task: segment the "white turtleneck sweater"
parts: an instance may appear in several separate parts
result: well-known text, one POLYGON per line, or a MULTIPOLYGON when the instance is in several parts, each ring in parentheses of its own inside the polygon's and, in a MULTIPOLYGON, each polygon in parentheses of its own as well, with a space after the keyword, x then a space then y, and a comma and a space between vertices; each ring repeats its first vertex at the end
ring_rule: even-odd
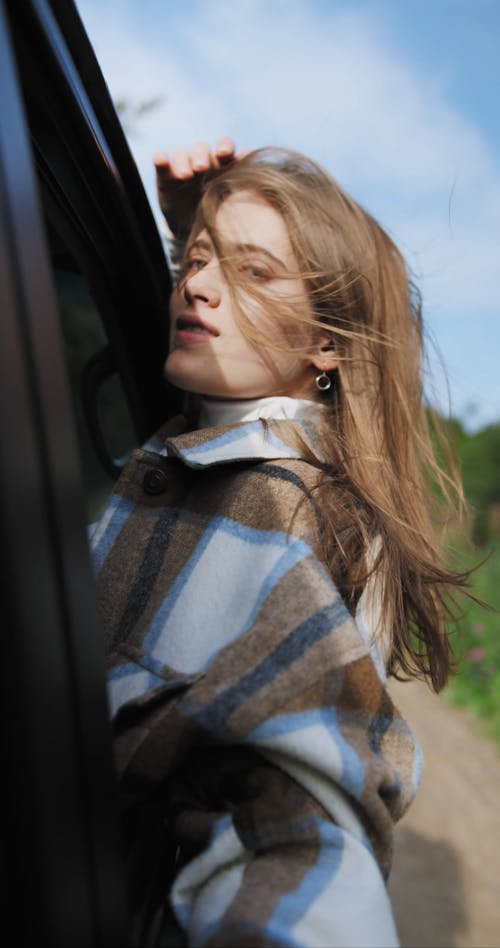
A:
POLYGON ((242 400, 219 400, 202 398, 198 422, 199 428, 221 425, 235 424, 263 419, 282 419, 309 418, 324 410, 324 406, 314 400, 293 398, 285 396, 269 396, 258 399, 242 400))

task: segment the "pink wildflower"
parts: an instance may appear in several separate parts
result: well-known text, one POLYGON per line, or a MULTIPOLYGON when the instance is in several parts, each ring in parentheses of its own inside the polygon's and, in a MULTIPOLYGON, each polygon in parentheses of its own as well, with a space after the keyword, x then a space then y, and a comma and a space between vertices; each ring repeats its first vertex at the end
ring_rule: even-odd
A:
POLYGON ((487 653, 486 649, 482 647, 478 647, 470 650, 466 656, 467 660, 471 663, 477 663, 481 661, 485 658, 487 653))

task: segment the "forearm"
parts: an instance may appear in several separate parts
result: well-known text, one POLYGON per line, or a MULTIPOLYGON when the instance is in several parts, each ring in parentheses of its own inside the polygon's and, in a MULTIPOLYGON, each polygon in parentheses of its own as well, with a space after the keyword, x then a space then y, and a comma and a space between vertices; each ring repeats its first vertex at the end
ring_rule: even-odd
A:
POLYGON ((181 870, 173 886, 172 903, 178 919, 185 930, 189 944, 208 946, 262 946, 287 945, 365 948, 390 948, 399 944, 382 876, 368 844, 333 822, 311 796, 285 774, 265 764, 260 771, 261 792, 252 802, 241 805, 215 823, 209 844, 181 870))

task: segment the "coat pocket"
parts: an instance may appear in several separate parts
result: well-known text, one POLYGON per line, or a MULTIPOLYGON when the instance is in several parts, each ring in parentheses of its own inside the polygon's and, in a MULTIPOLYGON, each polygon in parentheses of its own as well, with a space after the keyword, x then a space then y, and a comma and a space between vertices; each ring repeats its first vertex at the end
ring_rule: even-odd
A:
POLYGON ((140 716, 142 712, 149 712, 157 705, 172 697, 179 695, 204 676, 204 673, 184 674, 164 664, 148 653, 125 643, 119 646, 108 658, 108 697, 111 716, 116 720, 125 716, 140 716))

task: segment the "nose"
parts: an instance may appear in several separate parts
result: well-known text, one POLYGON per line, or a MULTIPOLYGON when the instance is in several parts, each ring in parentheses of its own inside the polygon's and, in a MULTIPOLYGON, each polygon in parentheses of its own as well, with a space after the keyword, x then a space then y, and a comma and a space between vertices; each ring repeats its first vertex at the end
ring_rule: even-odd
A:
POLYGON ((210 266, 206 266, 201 269, 197 270, 186 276, 182 289, 185 299, 188 304, 192 304, 195 300, 205 303, 211 308, 216 308, 220 303, 221 298, 220 289, 214 267, 210 266))

